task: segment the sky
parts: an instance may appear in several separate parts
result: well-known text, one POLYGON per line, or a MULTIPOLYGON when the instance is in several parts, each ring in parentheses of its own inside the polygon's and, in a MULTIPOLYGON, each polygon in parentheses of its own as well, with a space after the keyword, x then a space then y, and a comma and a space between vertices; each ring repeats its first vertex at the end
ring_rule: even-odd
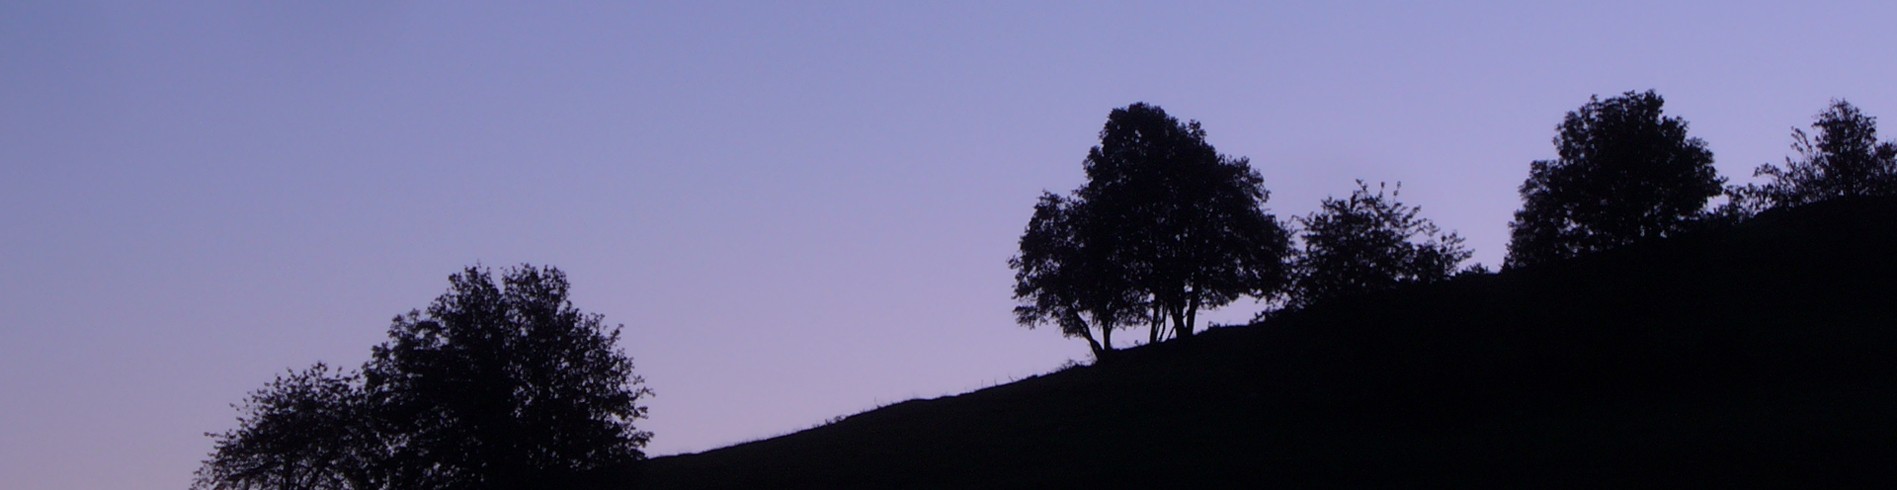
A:
MULTIPOLYGON (((575 306, 625 326, 621 346, 652 390, 649 455, 693 452, 789 433, 893 402, 967 392, 1087 360, 1085 343, 1013 324, 1009 259, 1038 194, 1082 185, 1081 162, 1111 109, 1143 100, 1202 123, 1220 152, 1250 158, 1272 193, 1268 209, 1282 218, 1311 213, 1323 197, 1348 195, 1355 179, 1403 183, 1401 200, 1467 238, 1478 262, 1498 265, 1529 161, 1554 158, 1554 125, 1593 96, 1654 88, 1714 153, 1719 172, 1743 184, 1758 164, 1783 162, 1791 128, 1806 126, 1831 98, 1845 97, 1872 116, 1897 117, 1897 2, 1824 2, 1102 2, 118 2, 14 0, 0 3, 0 487, 14 489, 183 488, 212 445, 204 434, 235 428, 233 404, 280 373, 316 363, 359 366, 398 314, 428 305, 466 265, 552 264, 569 273, 575 306)), ((1240 323, 1258 308, 1248 300, 1209 315, 1213 322, 1240 323)))

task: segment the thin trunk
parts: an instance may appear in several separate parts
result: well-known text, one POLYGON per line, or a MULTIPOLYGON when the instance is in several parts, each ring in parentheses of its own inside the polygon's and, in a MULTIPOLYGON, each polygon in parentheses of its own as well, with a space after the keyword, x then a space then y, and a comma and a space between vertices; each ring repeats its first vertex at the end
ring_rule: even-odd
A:
POLYGON ((1149 317, 1150 330, 1149 335, 1149 343, 1158 343, 1161 339, 1161 334, 1165 322, 1162 308, 1156 301, 1153 306, 1153 310, 1149 317))
POLYGON ((1199 307, 1199 301, 1195 298, 1190 301, 1187 311, 1186 318, 1187 333, 1190 334, 1196 329, 1196 313, 1199 307))
POLYGON ((1087 341, 1092 352, 1096 360, 1100 358, 1104 351, 1102 344, 1095 339, 1091 332, 1090 328, 1084 327, 1080 329, 1081 336, 1087 341))

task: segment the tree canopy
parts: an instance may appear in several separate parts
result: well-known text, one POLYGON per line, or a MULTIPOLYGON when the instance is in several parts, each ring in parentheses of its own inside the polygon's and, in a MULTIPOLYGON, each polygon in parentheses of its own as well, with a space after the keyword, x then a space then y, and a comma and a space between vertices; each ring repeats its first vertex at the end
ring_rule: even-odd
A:
POLYGON ((1836 198, 1897 195, 1897 142, 1878 142, 1875 117, 1865 115, 1846 100, 1834 100, 1826 110, 1817 115, 1811 127, 1815 132, 1815 137, 1793 127, 1791 147, 1799 157, 1787 157, 1783 168, 1766 163, 1755 170, 1754 175, 1770 178, 1767 182, 1736 188, 1731 193, 1736 205, 1748 214, 1771 208, 1798 206, 1836 198))
POLYGON ((197 472, 194 488, 239 489, 279 489, 286 488, 335 490, 375 488, 373 472, 381 447, 370 427, 359 375, 335 370, 320 362, 308 369, 283 374, 236 406, 240 412, 238 428, 219 434, 207 434, 215 440, 212 455, 197 472))
POLYGON ((1687 123, 1680 118, 1663 116, 1664 99, 1655 92, 1631 92, 1603 100, 1594 97, 1577 111, 1569 112, 1559 127, 1555 143, 1559 158, 1532 162, 1529 178, 1519 188, 1524 206, 1514 214, 1506 266, 1517 267, 1567 258, 1619 246, 1643 239, 1667 236, 1683 229, 1705 206, 1708 199, 1721 193, 1722 180, 1712 166, 1713 156, 1702 140, 1687 136, 1687 123))
POLYGON ((1429 220, 1419 217, 1420 209, 1397 201, 1401 185, 1387 193, 1381 184, 1374 192, 1360 179, 1354 192, 1346 199, 1325 198, 1320 210, 1300 219, 1303 248, 1295 260, 1294 284, 1287 299, 1290 307, 1299 308, 1342 297, 1394 288, 1401 284, 1434 282, 1449 279, 1473 253, 1463 246, 1463 238, 1453 232, 1445 233, 1429 220))
POLYGON ((524 265, 506 270, 498 285, 486 268, 472 267, 450 277, 451 288, 425 310, 394 317, 387 342, 375 347, 361 374, 335 374, 322 365, 278 380, 250 397, 237 430, 216 436, 216 449, 199 473, 198 486, 208 488, 487 489, 533 488, 571 482, 581 474, 638 460, 651 434, 633 427, 648 411, 638 401, 651 394, 617 345, 621 326, 604 326, 602 315, 582 313, 570 303, 566 275, 556 268, 524 265))
POLYGON ((1054 322, 1070 335, 1091 337, 1087 328, 1100 329, 1105 340, 1095 351, 1111 350, 1110 331, 1142 317, 1150 324, 1149 341, 1193 334, 1198 309, 1219 307, 1245 295, 1262 296, 1278 293, 1285 286, 1288 233, 1263 207, 1269 195, 1246 158, 1221 155, 1205 140, 1206 132, 1197 121, 1182 123, 1155 105, 1138 103, 1112 111, 1100 135, 1100 144, 1090 150, 1083 164, 1088 181, 1069 198, 1044 194, 1022 239, 1022 253, 1009 261, 1016 272, 1017 318, 1025 325, 1054 322))

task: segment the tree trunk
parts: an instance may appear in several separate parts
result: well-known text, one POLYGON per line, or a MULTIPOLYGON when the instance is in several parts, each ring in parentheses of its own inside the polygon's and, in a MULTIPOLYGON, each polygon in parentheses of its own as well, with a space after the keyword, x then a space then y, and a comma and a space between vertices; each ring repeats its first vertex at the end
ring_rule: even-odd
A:
POLYGON ((1096 360, 1100 358, 1105 350, 1100 342, 1098 342, 1092 334, 1090 328, 1082 328, 1080 331, 1083 338, 1087 341, 1092 352, 1096 360))
POLYGON ((1196 313, 1199 307, 1199 302, 1196 297, 1189 302, 1186 317, 1186 325, 1188 334, 1192 334, 1196 326, 1196 313))
POLYGON ((1149 324, 1150 328, 1149 337, 1149 344, 1154 343, 1158 343, 1161 339, 1161 333, 1163 328, 1165 328, 1165 317, 1162 307, 1155 301, 1152 312, 1149 317, 1149 324))

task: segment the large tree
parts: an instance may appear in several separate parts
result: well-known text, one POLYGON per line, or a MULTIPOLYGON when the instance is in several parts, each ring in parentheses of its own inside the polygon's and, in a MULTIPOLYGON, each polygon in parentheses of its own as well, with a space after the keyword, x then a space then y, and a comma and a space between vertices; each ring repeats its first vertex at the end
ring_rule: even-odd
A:
POLYGON ((633 423, 648 411, 637 402, 650 393, 633 373, 632 361, 617 348, 620 326, 604 326, 601 315, 581 313, 569 302, 567 277, 556 268, 525 265, 507 270, 498 285, 485 268, 472 267, 450 277, 451 288, 423 312, 416 311, 394 318, 387 342, 376 347, 364 371, 367 393, 393 434, 389 482, 395 488, 523 488, 642 458, 650 433, 635 429, 633 423))
POLYGON ((1603 100, 1593 97, 1580 109, 1567 114, 1554 141, 1559 158, 1532 162, 1530 176, 1519 189, 1524 203, 1510 224, 1511 236, 1506 266, 1517 267, 1552 261, 1619 246, 1644 239, 1676 234, 1699 214, 1708 199, 1719 194, 1723 180, 1712 167, 1712 154, 1701 139, 1687 136, 1687 123, 1679 118, 1662 115, 1663 98, 1653 91, 1631 92, 1603 100))
POLYGON ((1355 190, 1347 199, 1325 198, 1320 210, 1300 219, 1303 249, 1294 262, 1294 280, 1288 300, 1291 307, 1300 308, 1335 299, 1370 292, 1391 289, 1404 284, 1437 282, 1450 278, 1473 253, 1463 246, 1463 238, 1452 232, 1443 232, 1433 223, 1419 216, 1420 208, 1396 201, 1401 187, 1387 193, 1382 185, 1374 192, 1360 179, 1355 190))
POLYGON ((239 429, 214 435, 215 449, 198 474, 197 487, 223 489, 504 489, 570 487, 591 472, 644 458, 641 449, 652 436, 632 425, 648 412, 639 400, 650 394, 617 344, 621 326, 605 326, 601 315, 583 313, 570 304, 566 276, 556 268, 526 265, 506 270, 499 285, 485 268, 472 267, 450 277, 451 288, 426 309, 395 317, 387 342, 375 347, 361 374, 336 372, 322 364, 278 379, 240 405, 239 429))
POLYGON ((1825 111, 1817 115, 1811 127, 1816 133, 1814 137, 1797 128, 1792 129, 1792 148, 1799 157, 1787 157, 1783 168, 1768 164, 1760 165, 1753 174, 1771 179, 1762 184, 1749 184, 1732 192, 1736 205, 1749 213, 1771 208, 1795 206, 1844 197, 1897 195, 1897 142, 1878 142, 1875 117, 1865 115, 1846 100, 1834 100, 1825 111))
MULTIPOLYGON (((1108 325, 1118 325, 1128 310, 1138 310, 1150 323, 1149 341, 1193 335, 1198 310, 1222 306, 1242 296, 1274 295, 1285 286, 1288 233, 1263 207, 1269 195, 1247 159, 1221 155, 1205 139, 1206 133, 1197 121, 1182 123, 1154 105, 1138 103, 1111 112, 1100 134, 1100 144, 1090 150, 1083 166, 1089 181, 1070 198, 1044 197, 1036 213, 1038 220, 1051 205, 1070 225, 1052 230, 1073 244, 1069 248, 1085 252, 1070 260, 1056 260, 1044 270, 1059 270, 1065 277, 1093 276, 1089 281, 1104 281, 1106 292, 1090 292, 1092 303, 1070 298, 1062 301, 1081 306, 1108 325)), ((1046 289, 1028 280, 1045 273, 1026 274, 1031 243, 1035 243, 1036 225, 1033 221, 1023 239, 1023 255, 1010 263, 1017 269, 1017 297, 1028 301, 1029 312, 1039 312, 1046 289)), ((1060 323, 1073 316, 1039 314, 1022 317, 1024 322, 1041 321, 1060 323)))

